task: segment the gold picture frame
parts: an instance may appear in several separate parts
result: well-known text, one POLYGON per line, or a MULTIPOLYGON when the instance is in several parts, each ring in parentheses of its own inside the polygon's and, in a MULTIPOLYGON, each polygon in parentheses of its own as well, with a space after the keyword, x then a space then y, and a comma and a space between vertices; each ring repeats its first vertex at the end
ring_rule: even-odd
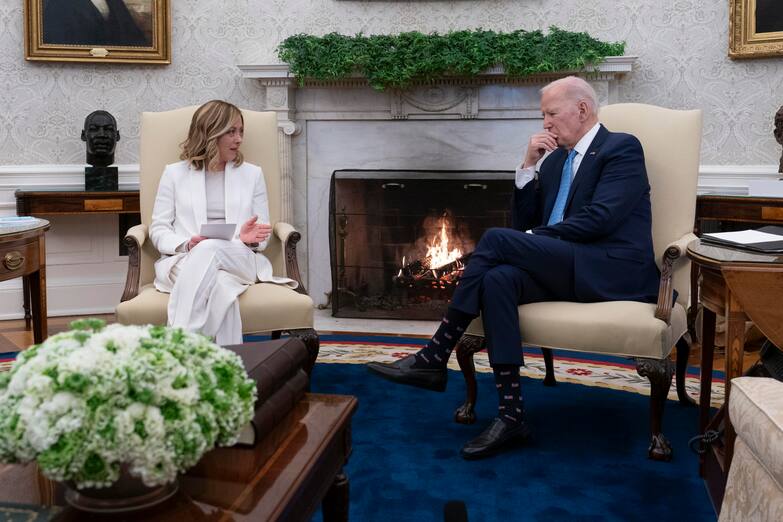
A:
POLYGON ((729 47, 729 57, 734 59, 779 56, 783 55, 783 3, 779 0, 730 0, 729 27, 730 42, 729 47))
POLYGON ((87 62, 171 64, 171 33, 170 0, 24 0, 25 36, 25 59, 32 61, 87 62))

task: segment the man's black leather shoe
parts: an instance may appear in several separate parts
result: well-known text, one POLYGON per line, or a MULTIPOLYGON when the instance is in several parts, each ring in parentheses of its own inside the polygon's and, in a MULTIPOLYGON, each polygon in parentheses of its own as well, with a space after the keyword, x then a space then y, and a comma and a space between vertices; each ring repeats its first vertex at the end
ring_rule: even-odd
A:
POLYGON ((410 355, 393 363, 379 363, 375 362, 367 364, 367 368, 372 372, 388 380, 399 383, 406 384, 430 390, 443 392, 446 388, 447 378, 447 371, 445 367, 441 369, 421 369, 412 367, 416 360, 415 355, 410 355))
POLYGON ((477 437, 465 444, 461 451, 462 457, 469 460, 487 457, 495 454, 514 443, 521 442, 529 438, 531 434, 529 426, 523 421, 515 426, 510 426, 499 418, 496 417, 484 431, 477 437))

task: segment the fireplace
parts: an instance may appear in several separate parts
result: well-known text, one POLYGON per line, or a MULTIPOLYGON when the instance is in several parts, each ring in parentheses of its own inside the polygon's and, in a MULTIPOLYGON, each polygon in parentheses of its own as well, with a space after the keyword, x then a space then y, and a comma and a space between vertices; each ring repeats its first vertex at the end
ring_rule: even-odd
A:
POLYGON ((510 171, 338 170, 333 173, 331 181, 329 222, 332 286, 331 296, 332 314, 337 317, 416 319, 440 319, 451 297, 457 280, 466 262, 483 232, 490 227, 507 227, 511 225, 510 205, 514 173, 510 171))

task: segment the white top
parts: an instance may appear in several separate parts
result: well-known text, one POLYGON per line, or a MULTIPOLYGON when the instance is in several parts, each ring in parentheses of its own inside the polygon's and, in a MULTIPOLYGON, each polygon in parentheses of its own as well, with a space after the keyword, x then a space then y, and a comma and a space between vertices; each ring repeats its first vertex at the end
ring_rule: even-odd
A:
POLYGON ((207 223, 225 223, 225 171, 207 171, 205 177, 207 223))
MULTIPOLYGON (((573 148, 577 153, 572 161, 572 182, 575 177, 582 160, 592 142, 600 129, 600 123, 596 123, 578 142, 573 148)), ((518 189, 521 189, 535 177, 535 170, 536 166, 532 166, 527 168, 522 168, 522 164, 516 168, 515 184, 518 189)))
POLYGON ((91 2, 100 13, 104 20, 108 20, 110 13, 110 9, 108 5, 107 0, 91 0, 91 2))

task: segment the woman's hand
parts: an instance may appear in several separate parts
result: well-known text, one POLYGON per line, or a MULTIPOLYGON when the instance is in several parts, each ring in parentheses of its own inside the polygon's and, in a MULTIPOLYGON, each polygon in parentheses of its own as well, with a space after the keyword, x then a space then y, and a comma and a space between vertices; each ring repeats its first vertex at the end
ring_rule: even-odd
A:
POLYGON ((239 236, 241 241, 247 244, 256 244, 265 241, 271 234, 272 230, 272 226, 268 224, 263 224, 257 223, 258 216, 253 216, 241 226, 239 236))
POLYGON ((208 238, 198 235, 193 235, 187 245, 187 251, 191 250, 193 248, 200 242, 208 238))

